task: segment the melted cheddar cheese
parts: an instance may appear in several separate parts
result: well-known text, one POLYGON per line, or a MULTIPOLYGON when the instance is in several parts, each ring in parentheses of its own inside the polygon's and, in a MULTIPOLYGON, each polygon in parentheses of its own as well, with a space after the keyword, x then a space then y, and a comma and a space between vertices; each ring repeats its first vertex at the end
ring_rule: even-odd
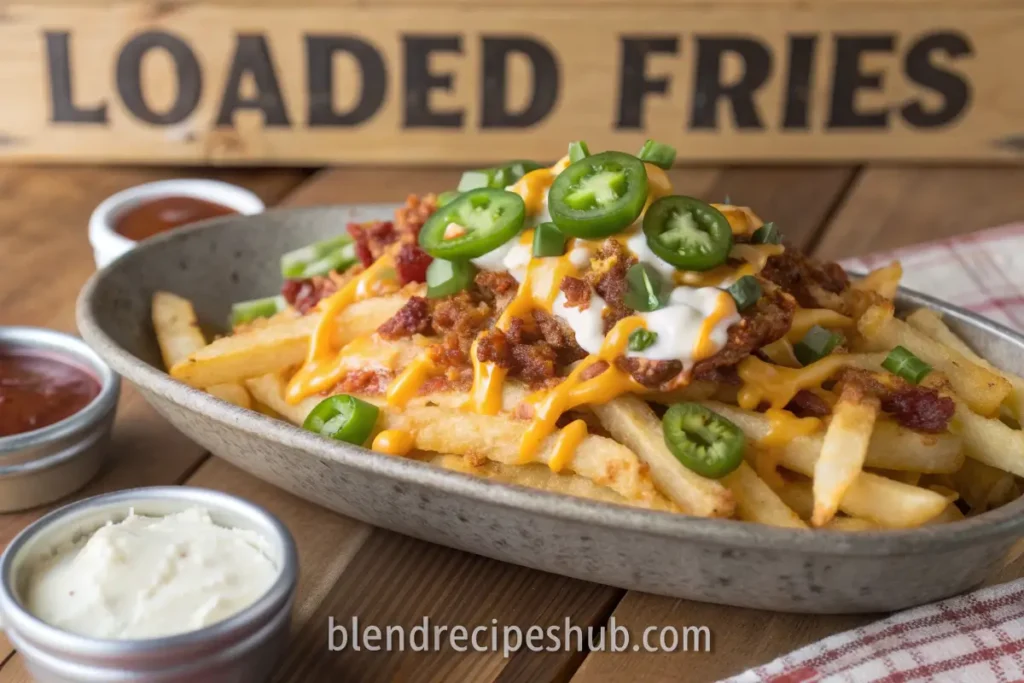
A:
POLYGON ((345 372, 345 366, 338 362, 340 355, 334 349, 334 331, 337 317, 347 306, 370 295, 372 283, 393 268, 393 257, 388 254, 381 257, 363 272, 319 304, 321 318, 312 334, 306 361, 289 382, 286 393, 286 399, 289 403, 296 404, 306 397, 329 388, 340 381, 345 372))
POLYGON ((413 448, 415 441, 414 436, 409 432, 401 430, 383 430, 374 439, 371 446, 372 450, 385 454, 401 456, 407 455, 413 448))
POLYGON ((614 361, 626 351, 629 335, 636 330, 645 327, 642 318, 634 315, 619 321, 607 336, 600 352, 581 361, 566 378, 553 388, 537 393, 526 399, 526 403, 533 408, 533 418, 520 444, 520 459, 523 463, 532 461, 541 444, 554 430, 558 419, 567 411, 584 404, 594 403, 598 404, 605 403, 625 393, 641 393, 645 389, 627 373, 616 367, 614 361), (585 378, 594 365, 601 362, 607 363, 608 367, 594 377, 585 378))
POLYGON ((583 419, 577 419, 562 429, 557 438, 549 463, 550 470, 557 473, 563 470, 571 460, 576 450, 588 434, 587 424, 583 419))

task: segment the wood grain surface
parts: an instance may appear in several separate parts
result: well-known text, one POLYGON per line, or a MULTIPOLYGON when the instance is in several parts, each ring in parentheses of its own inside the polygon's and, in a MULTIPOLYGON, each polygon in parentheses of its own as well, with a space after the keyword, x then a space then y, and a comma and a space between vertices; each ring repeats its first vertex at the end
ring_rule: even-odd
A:
MULTIPOLYGON (((271 510, 287 524, 297 539, 301 563, 300 592, 291 646, 273 680, 290 683, 329 681, 529 682, 712 681, 864 621, 868 617, 815 617, 771 613, 664 598, 606 587, 526 569, 404 537, 338 516, 283 492, 201 451, 176 433, 129 389, 119 414, 115 455, 109 468, 89 489, 93 492, 140 484, 182 481, 238 494, 271 510), (567 617, 578 626, 607 625, 611 617, 637 637, 648 626, 706 625, 712 631, 712 653, 535 653, 457 653, 447 647, 436 653, 327 651, 330 618, 339 623, 415 626, 427 616, 432 624, 547 626, 564 624, 567 617)), ((678 190, 717 201, 725 199, 753 206, 762 216, 776 221, 790 241, 832 258, 969 232, 1024 216, 1024 170, 992 168, 865 168, 842 167, 734 168, 705 167, 672 172, 678 190)), ((84 216, 108 192, 161 172, 12 169, 0 169, 0 252, 14 246, 27 253, 24 269, 0 272, 0 314, 3 322, 43 324, 70 330, 74 294, 93 267, 84 243, 84 216), (61 271, 46 291, 25 293, 39 269, 61 271), (81 226, 81 238, 54 232, 71 224, 81 226), (56 197, 71 198, 77 208, 57 204, 56 197)), ((300 178, 269 172, 241 173, 231 179, 254 188, 271 203, 292 189, 281 205, 399 201, 407 194, 450 187, 458 180, 456 170, 344 169, 322 171, 295 187, 300 178)), ((0 683, 28 680, 21 658, 0 639, 0 683)), ((40 511, 0 517, 0 541, 5 543, 40 511)), ((1007 580, 1024 575, 1024 558, 1017 557, 996 579, 1007 580)))

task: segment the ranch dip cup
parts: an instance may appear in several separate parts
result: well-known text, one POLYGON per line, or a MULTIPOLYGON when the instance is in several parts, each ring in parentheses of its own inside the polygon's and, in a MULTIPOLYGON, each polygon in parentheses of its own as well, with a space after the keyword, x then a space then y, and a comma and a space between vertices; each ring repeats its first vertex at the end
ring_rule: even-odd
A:
POLYGON ((0 622, 35 680, 45 683, 109 683, 113 681, 158 681, 162 683, 256 683, 269 679, 287 641, 298 575, 297 553, 292 537, 282 523, 264 509, 231 495, 205 489, 186 487, 152 487, 115 492, 73 503, 41 518, 17 536, 0 559, 0 622), (106 639, 82 635, 50 625, 29 611, 29 592, 41 572, 70 547, 78 553, 101 527, 114 528, 131 515, 161 519, 196 510, 205 511, 221 532, 239 533, 250 539, 259 539, 275 571, 269 585, 255 601, 228 617, 199 629, 158 637, 131 639, 106 639))

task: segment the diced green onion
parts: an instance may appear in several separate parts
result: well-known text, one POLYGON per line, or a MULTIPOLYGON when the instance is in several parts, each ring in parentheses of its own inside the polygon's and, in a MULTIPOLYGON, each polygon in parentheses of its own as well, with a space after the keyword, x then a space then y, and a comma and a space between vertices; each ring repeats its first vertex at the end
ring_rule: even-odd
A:
POLYGON ((353 242, 320 259, 309 264, 297 277, 301 279, 325 275, 333 271, 343 272, 359 261, 356 251, 356 246, 353 242))
POLYGON ((727 289, 728 293, 732 296, 736 304, 737 310, 741 311, 745 310, 756 303, 762 296, 762 289, 755 276, 747 275, 742 277, 733 284, 727 289))
POLYGON ((250 322, 256 319, 272 317, 286 308, 288 304, 282 296, 273 296, 264 298, 240 302, 232 305, 230 321, 233 327, 250 322))
POLYGON ((755 244, 779 244, 781 241, 781 235, 773 221, 763 225, 752 233, 751 242, 755 244))
POLYGON ((891 351, 883 362, 882 367, 896 375, 915 385, 919 383, 932 371, 932 367, 917 357, 905 347, 897 346, 891 351))
POLYGON ((574 141, 569 143, 568 152, 570 163, 574 163, 591 155, 586 141, 579 140, 581 141, 574 141))
POLYGON ((669 292, 660 274, 647 264, 639 263, 630 267, 626 275, 627 289, 624 299, 625 304, 636 311, 649 312, 662 308, 667 300, 669 292))
MULTIPOLYGON (((322 260, 332 255, 347 246, 352 245, 352 236, 344 234, 288 252, 281 257, 281 268, 282 276, 286 279, 295 279, 312 277, 314 275, 322 275, 330 271, 316 272, 311 271, 322 269, 322 260)), ((351 249, 352 258, 355 259, 354 245, 351 249)))
POLYGON ((534 232, 532 248, 532 255, 537 258, 559 256, 564 255, 566 244, 566 236, 557 227, 553 222, 545 222, 538 225, 534 232))
POLYGON ((451 261, 435 258, 428 267, 426 272, 427 298, 442 298, 453 295, 468 288, 473 282, 477 270, 469 261, 451 261))
POLYGON ((677 153, 675 148, 669 145, 648 139, 644 144, 637 156, 640 160, 650 163, 663 169, 670 169, 675 159, 677 153))
POLYGON ((326 398, 315 406, 303 423, 303 429, 310 431, 325 437, 357 445, 364 445, 374 429, 380 410, 374 405, 348 395, 342 394, 326 398))
POLYGON ((464 172, 457 188, 458 192, 462 193, 473 189, 490 187, 493 180, 493 172, 489 169, 478 169, 464 172))
POLYGON ((633 331, 628 338, 628 348, 630 351, 639 352, 648 348, 656 342, 658 337, 657 333, 643 328, 640 328, 633 331))
POLYGON ((459 191, 450 190, 448 191, 444 191, 437 195, 437 206, 441 207, 449 203, 461 194, 459 191))
POLYGON ((827 356, 838 346, 842 339, 839 335, 820 326, 816 325, 811 327, 801 340, 794 347, 794 353, 798 361, 805 367, 827 356))

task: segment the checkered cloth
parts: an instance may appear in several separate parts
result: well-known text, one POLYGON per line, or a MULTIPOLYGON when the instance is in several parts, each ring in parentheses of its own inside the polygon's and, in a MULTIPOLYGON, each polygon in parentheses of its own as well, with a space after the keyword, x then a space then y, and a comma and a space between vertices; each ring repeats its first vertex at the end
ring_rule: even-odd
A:
MULTIPOLYGON (((729 679, 726 683, 858 683, 866 681, 893 683, 944 681, 960 683, 1024 682, 1024 579, 895 614, 887 619, 824 639, 729 679)), ((903 285, 980 313, 1013 329, 1024 330, 1024 223, 842 262, 847 269, 864 272, 900 259, 904 268, 903 285)))

